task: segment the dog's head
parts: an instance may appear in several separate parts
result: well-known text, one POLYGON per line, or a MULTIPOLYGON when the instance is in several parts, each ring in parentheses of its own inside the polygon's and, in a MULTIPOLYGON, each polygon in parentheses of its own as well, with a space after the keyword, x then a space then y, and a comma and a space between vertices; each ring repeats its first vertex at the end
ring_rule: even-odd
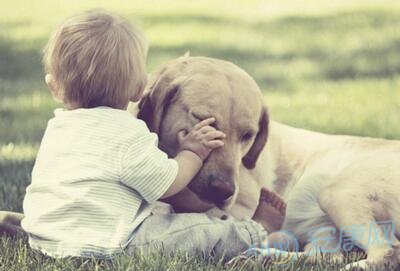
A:
POLYGON ((203 200, 213 203, 223 209, 229 206, 236 198, 238 191, 238 172, 241 165, 250 170, 255 167, 258 157, 266 142, 268 130, 268 115, 263 103, 263 97, 255 81, 244 71, 230 62, 204 57, 182 57, 167 63, 162 66, 150 76, 147 92, 140 103, 138 117, 146 122, 151 131, 158 133, 159 137, 159 147, 172 157, 176 155, 179 148, 176 134, 181 130, 189 130, 198 122, 211 116, 216 118, 215 127, 227 134, 225 146, 213 151, 204 163, 202 168, 189 185, 189 188, 203 200))

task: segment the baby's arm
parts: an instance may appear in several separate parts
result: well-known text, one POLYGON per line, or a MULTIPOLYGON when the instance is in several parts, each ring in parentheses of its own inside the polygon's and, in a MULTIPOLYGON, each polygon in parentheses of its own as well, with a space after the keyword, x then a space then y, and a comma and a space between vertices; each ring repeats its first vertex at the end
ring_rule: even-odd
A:
POLYGON ((173 206, 175 212, 180 213, 195 213, 195 212, 199 213, 206 212, 215 207, 215 205, 211 203, 207 203, 202 200, 198 196, 187 187, 186 187, 178 193, 170 197, 162 199, 162 201, 167 203, 173 206))
POLYGON ((183 131, 178 134, 178 140, 182 149, 175 158, 178 164, 179 168, 177 176, 174 181, 161 198, 167 198, 179 192, 186 187, 202 166, 203 162, 208 156, 213 149, 220 147, 224 145, 222 138, 225 138, 225 134, 210 126, 216 120, 213 118, 208 118, 196 124, 190 132, 185 136, 183 131))

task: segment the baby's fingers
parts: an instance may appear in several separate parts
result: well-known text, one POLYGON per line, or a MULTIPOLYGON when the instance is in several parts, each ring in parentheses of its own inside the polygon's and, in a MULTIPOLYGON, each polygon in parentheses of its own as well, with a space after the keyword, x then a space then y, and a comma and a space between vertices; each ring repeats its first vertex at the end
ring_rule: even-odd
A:
POLYGON ((222 132, 217 130, 213 130, 215 131, 210 131, 206 133, 205 138, 205 139, 209 141, 215 139, 222 139, 226 137, 225 133, 222 132))
POLYGON ((212 117, 201 121, 194 126, 193 128, 194 130, 198 130, 205 126, 207 126, 215 122, 215 118, 213 117, 212 117))
POLYGON ((185 130, 180 130, 177 135, 178 143, 181 145, 182 144, 184 140, 187 135, 187 131, 185 130))
POLYGON ((210 140, 212 141, 208 141, 206 144, 207 147, 213 149, 218 148, 224 146, 224 142, 221 140, 210 140))
POLYGON ((213 127, 208 125, 206 126, 204 126, 198 130, 200 133, 204 134, 208 133, 212 131, 216 131, 217 130, 213 127))

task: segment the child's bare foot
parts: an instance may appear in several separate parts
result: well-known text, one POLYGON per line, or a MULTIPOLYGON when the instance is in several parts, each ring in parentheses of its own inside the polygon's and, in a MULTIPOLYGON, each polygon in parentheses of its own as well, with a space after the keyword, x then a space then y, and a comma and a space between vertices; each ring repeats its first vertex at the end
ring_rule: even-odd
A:
POLYGON ((261 190, 259 202, 258 206, 252 219, 259 223, 263 225, 263 226, 268 232, 272 232, 281 229, 284 220, 286 209, 286 204, 282 198, 277 194, 263 187, 261 190))
POLYGON ((20 225, 22 220, 24 216, 23 214, 19 213, 4 211, 0 211, 0 235, 4 234, 10 236, 14 236, 21 232, 21 234, 24 232, 20 225))

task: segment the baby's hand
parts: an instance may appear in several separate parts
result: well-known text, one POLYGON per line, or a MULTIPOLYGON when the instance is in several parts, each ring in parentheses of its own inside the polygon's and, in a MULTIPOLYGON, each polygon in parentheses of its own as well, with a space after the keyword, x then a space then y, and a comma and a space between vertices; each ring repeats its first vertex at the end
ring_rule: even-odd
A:
POLYGON ((199 156, 201 160, 205 160, 213 149, 220 147, 224 145, 222 139, 226 137, 224 133, 215 129, 215 128, 209 125, 215 122, 215 118, 208 118, 196 124, 189 133, 183 130, 178 133, 178 141, 180 145, 180 150, 188 150, 193 152, 199 156))

